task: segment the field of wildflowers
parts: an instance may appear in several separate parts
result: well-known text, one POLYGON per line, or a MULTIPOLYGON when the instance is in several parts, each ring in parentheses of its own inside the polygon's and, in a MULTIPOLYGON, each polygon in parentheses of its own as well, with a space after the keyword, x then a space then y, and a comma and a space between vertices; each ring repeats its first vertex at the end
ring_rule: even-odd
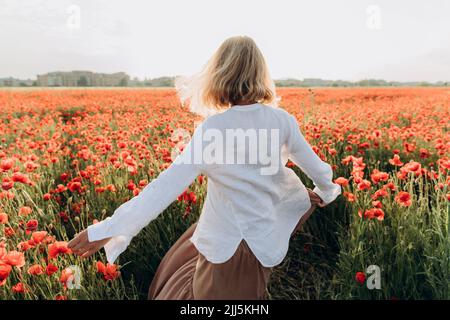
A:
MULTIPOLYGON (((110 215, 120 204, 136 195, 171 162, 171 151, 182 138, 173 133, 180 127, 191 132, 200 119, 181 106, 173 89, 47 89, 43 90, 0 90, 0 299, 141 299, 146 297, 148 285, 163 255, 185 229, 197 219, 205 194, 206 177, 201 176, 163 213, 137 236, 115 265, 107 265, 103 252, 85 260, 72 255, 66 244, 76 232, 110 215)), ((344 194, 327 207, 318 209, 292 241, 288 256, 275 270, 269 288, 271 299, 450 299, 450 228, 449 224, 450 184, 450 89, 440 88, 305 89, 279 88, 280 106, 297 116, 301 130, 318 155, 333 166, 336 182, 343 187, 344 194)), ((292 163, 288 163, 308 187, 313 185, 292 163)))

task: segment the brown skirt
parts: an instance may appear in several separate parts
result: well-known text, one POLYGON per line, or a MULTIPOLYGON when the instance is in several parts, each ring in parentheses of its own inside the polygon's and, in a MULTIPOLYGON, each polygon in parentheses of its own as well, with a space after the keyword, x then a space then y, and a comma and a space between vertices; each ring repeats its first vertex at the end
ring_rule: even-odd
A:
MULTIPOLYGON (((268 298, 267 286, 273 269, 264 267, 250 250, 245 240, 242 240, 233 256, 225 262, 217 264, 209 262, 195 247, 189 239, 193 234, 197 225, 197 221, 187 229, 166 254, 158 267, 149 289, 148 299, 153 300, 259 300, 268 298)), ((293 235, 300 229, 302 225, 315 209, 317 205, 313 204, 311 208, 302 216, 292 234, 293 235)))

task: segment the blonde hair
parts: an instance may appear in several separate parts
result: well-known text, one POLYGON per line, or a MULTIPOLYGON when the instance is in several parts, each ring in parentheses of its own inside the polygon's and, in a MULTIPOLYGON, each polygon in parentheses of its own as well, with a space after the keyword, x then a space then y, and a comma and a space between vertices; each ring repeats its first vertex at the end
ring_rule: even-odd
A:
POLYGON ((175 83, 176 88, 182 102, 189 99, 191 111, 205 116, 219 112, 231 106, 241 102, 260 103, 268 105, 277 106, 277 102, 274 82, 270 76, 266 62, 261 52, 251 37, 243 36, 237 36, 226 39, 216 51, 199 73, 188 78, 182 77, 176 78, 175 83))

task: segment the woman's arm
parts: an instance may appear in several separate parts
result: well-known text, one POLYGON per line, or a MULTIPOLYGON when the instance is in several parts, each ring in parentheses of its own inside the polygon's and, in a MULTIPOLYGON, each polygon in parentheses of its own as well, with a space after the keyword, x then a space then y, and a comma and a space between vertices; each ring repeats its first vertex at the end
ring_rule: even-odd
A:
POLYGON ((193 151, 192 149, 194 137, 201 134, 199 126, 196 130, 193 137, 182 152, 171 165, 141 191, 138 195, 121 205, 115 210, 113 215, 98 223, 90 226, 69 243, 69 247, 77 254, 83 257, 88 257, 97 251, 104 245, 105 250, 108 262, 113 263, 116 259, 128 246, 132 238, 138 234, 141 229, 147 225, 153 220, 176 199, 178 195, 182 193, 201 172, 200 165, 195 164, 193 160, 193 151))
POLYGON ((294 116, 289 115, 289 134, 287 144, 290 159, 312 180, 315 186, 312 191, 320 197, 326 205, 335 200, 337 196, 341 194, 341 188, 339 185, 332 182, 333 174, 331 166, 327 162, 322 161, 305 139, 300 130, 297 122, 294 116))

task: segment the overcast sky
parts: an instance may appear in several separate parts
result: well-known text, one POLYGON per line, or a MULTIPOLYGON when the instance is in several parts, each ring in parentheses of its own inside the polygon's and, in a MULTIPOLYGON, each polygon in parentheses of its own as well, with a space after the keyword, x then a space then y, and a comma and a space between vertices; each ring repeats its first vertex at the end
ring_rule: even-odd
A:
POLYGON ((298 78, 318 77, 328 79, 358 80, 365 78, 380 78, 399 81, 450 81, 450 0, 316 0, 312 1, 292 0, 161 0, 157 1, 145 0, 0 0, 0 77, 35 78, 36 74, 59 70, 90 70, 100 72, 124 71, 133 76, 153 78, 164 75, 188 75, 199 70, 224 39, 234 35, 249 35, 256 41, 266 58, 273 78, 293 77, 298 78))

